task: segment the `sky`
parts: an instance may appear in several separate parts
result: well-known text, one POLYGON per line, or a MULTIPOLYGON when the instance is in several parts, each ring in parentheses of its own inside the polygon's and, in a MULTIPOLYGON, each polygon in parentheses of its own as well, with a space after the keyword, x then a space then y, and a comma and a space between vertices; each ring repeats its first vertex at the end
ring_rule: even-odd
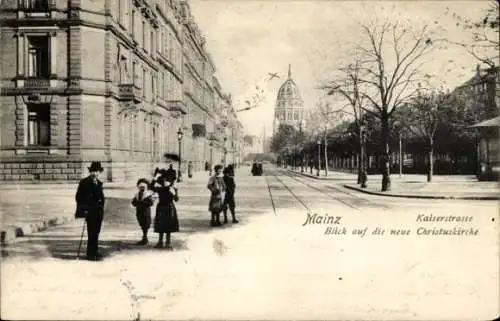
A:
MULTIPOLYGON (((326 94, 317 88, 333 76, 333 71, 352 62, 353 48, 366 39, 358 24, 374 20, 395 19, 415 28, 428 25, 436 30, 436 35, 458 41, 468 41, 471 34, 456 26, 452 13, 471 18, 479 17, 488 4, 482 1, 395 1, 275 0, 189 0, 191 9, 197 23, 206 39, 206 48, 216 64, 216 75, 224 91, 233 95, 236 110, 245 106, 240 104, 254 93, 256 85, 264 89, 265 98, 256 109, 237 113, 244 127, 245 134, 262 135, 265 126, 267 135, 271 135, 275 101, 278 89, 286 79, 289 65, 291 63, 292 77, 299 88, 306 108, 313 108, 326 94), (270 72, 279 74, 279 79, 266 80, 270 72)), ((452 88, 464 82, 473 76, 478 62, 462 48, 450 45, 433 52, 425 67, 444 87, 452 88)))

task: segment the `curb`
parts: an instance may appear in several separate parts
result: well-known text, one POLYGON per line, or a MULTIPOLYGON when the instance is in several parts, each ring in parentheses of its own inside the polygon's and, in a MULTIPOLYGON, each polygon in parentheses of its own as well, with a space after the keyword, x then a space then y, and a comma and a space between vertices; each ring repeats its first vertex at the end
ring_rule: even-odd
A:
MULTIPOLYGON (((350 179, 350 178, 347 177, 343 178, 335 178, 331 176, 329 177, 319 177, 311 174, 293 171, 291 170, 287 170, 287 172, 296 174, 311 178, 319 180, 343 180, 350 179)), ((351 178, 354 180, 356 180, 356 177, 351 178)), ((345 173, 348 174, 350 173, 345 173)))
MULTIPOLYGON (((437 199, 460 200, 500 200, 500 196, 494 197, 496 196, 450 196, 428 195, 401 194, 386 193, 380 192, 375 192, 352 186, 345 184, 341 185, 348 189, 372 195, 390 197, 408 198, 419 199, 437 199)), ((289 172, 320 180, 334 180, 333 178, 319 177, 304 173, 300 173, 290 170, 286 170, 289 172)))
POLYGON ((49 228, 61 225, 74 220, 74 218, 66 217, 58 217, 54 218, 47 219, 34 223, 27 223, 17 227, 8 228, 8 229, 0 231, 0 242, 1 246, 7 245, 12 243, 18 238, 22 237, 38 232, 43 231, 49 228))
POLYGON ((344 184, 342 186, 348 189, 372 195, 390 197, 408 198, 419 199, 437 199, 460 200, 500 200, 500 197, 488 196, 442 196, 419 195, 403 194, 390 194, 392 193, 387 194, 382 192, 376 192, 370 191, 360 188, 344 184))

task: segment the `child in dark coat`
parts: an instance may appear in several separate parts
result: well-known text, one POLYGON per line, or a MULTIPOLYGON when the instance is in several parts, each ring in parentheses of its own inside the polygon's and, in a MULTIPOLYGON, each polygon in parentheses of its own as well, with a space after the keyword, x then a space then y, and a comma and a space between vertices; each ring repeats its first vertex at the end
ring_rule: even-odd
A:
POLYGON ((236 186, 234 178, 234 169, 233 165, 228 165, 223 172, 224 173, 223 180, 226 187, 226 191, 224 199, 223 211, 224 217, 224 224, 228 223, 227 213, 228 207, 231 212, 232 218, 232 223, 238 223, 235 214, 235 201, 234 197, 236 186))
POLYGON ((139 245, 147 245, 148 241, 147 233, 151 225, 151 207, 154 203, 154 199, 153 192, 147 189, 149 185, 148 179, 140 178, 137 183, 138 192, 134 197, 132 201, 132 206, 136 207, 136 217, 139 224, 142 230, 143 234, 142 240, 137 243, 139 245))

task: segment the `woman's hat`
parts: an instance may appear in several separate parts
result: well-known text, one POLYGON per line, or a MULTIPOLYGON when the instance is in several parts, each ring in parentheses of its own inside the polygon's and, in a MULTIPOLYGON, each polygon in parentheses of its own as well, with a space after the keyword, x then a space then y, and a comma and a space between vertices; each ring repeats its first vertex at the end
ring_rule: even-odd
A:
POLYGON ((98 172, 103 172, 104 168, 103 170, 101 163, 97 161, 93 161, 88 169, 91 172, 100 171, 98 172))

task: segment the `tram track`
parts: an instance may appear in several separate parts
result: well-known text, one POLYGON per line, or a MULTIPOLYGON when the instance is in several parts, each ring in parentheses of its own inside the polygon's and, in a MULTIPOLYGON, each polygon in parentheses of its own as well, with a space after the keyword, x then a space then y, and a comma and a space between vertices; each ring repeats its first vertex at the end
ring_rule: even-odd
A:
POLYGON ((289 172, 285 172, 285 175, 304 185, 309 188, 321 193, 324 195, 328 196, 329 198, 341 203, 353 209, 357 210, 361 210, 361 208, 348 202, 337 197, 329 193, 328 193, 321 189, 305 182, 295 176, 297 174, 293 174, 293 175, 289 172))
MULTIPOLYGON (((337 196, 335 196, 325 191, 319 187, 310 184, 305 182, 304 183, 305 177, 299 174, 293 173, 286 171, 286 175, 298 182, 312 189, 330 197, 331 198, 344 204, 354 209, 361 210, 361 207, 353 205, 346 201, 341 199, 337 196)), ((324 185, 324 188, 332 190, 336 192, 341 193, 351 198, 363 203, 367 206, 372 207, 378 207, 386 210, 391 208, 386 205, 381 204, 373 202, 365 198, 355 194, 348 192, 337 186, 329 185, 324 185)))
MULTIPOLYGON (((336 201, 344 205, 356 210, 361 210, 361 208, 324 191, 319 188, 305 182, 285 172, 285 176, 298 182, 304 185, 308 188, 321 193, 327 196, 331 199, 336 201)), ((296 201, 305 209, 309 212, 314 212, 309 205, 307 205, 303 198, 298 195, 292 190, 288 184, 286 184, 274 171, 273 175, 268 176, 273 177, 276 182, 291 194, 296 201)), ((267 175, 265 179, 269 194, 274 213, 276 216, 276 207, 275 196, 272 191, 271 184, 267 175)), ((274 185, 273 188, 277 188, 274 185)))

